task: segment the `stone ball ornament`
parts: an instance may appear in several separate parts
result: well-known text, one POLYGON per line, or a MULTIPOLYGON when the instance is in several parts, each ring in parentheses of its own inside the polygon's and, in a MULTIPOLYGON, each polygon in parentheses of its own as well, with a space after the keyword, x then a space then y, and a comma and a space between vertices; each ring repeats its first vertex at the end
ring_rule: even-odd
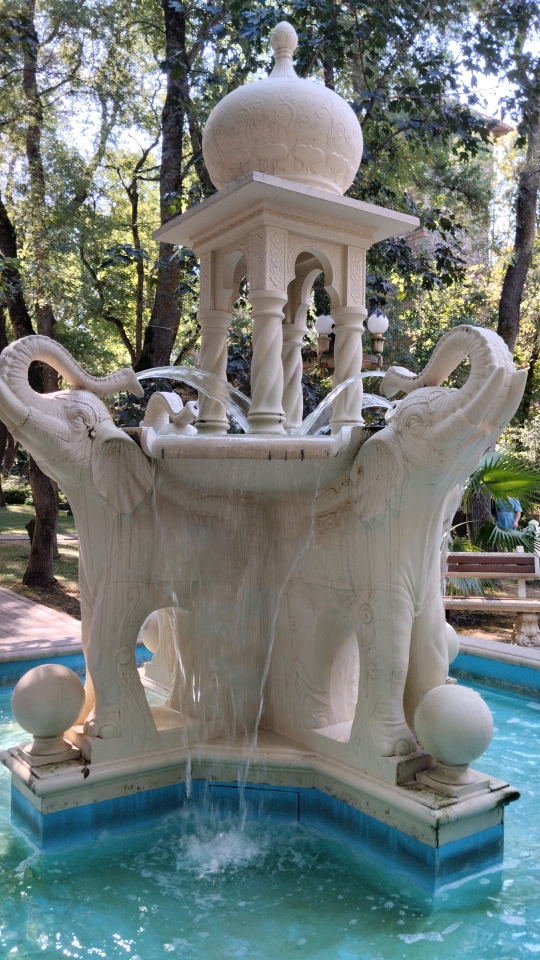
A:
POLYGON ((141 638, 144 645, 151 653, 155 653, 158 648, 160 640, 159 617, 159 611, 155 610, 149 615, 144 622, 141 628, 141 638))
POLYGON ((85 696, 84 687, 79 677, 67 667, 56 664, 42 664, 28 671, 16 684, 12 697, 12 710, 16 720, 22 728, 34 736, 34 742, 28 753, 39 755, 55 755, 71 749, 71 745, 64 742, 63 735, 77 720, 83 708, 85 696))
POLYGON ((213 183, 219 190, 254 170, 336 194, 341 195, 351 186, 361 161, 363 146, 362 131, 355 113, 341 96, 319 83, 298 78, 292 63, 292 57, 298 42, 295 29, 284 20, 276 25, 270 39, 275 57, 275 65, 270 77, 249 83, 233 91, 223 98, 212 111, 205 126, 202 146, 204 159, 213 183))
POLYGON ((482 755, 490 744, 494 730, 493 720, 490 710, 480 695, 472 689, 453 684, 435 687, 426 693, 416 710, 414 720, 415 733, 422 747, 442 764, 453 767, 464 767, 482 755))
POLYGON ((454 628, 450 623, 446 622, 445 627, 446 639, 448 651, 449 663, 450 665, 455 660, 459 653, 460 649, 460 641, 459 636, 454 628))

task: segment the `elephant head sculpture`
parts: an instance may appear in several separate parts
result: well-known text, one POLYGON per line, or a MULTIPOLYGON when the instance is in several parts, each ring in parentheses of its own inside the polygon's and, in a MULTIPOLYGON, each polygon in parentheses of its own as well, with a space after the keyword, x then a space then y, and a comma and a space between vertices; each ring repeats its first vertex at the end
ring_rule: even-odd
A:
POLYGON ((102 378, 92 377, 83 370, 62 346, 45 337, 31 336, 12 343, 0 355, 0 416, 13 434, 32 455, 43 471, 58 483, 69 499, 80 536, 80 573, 83 647, 87 661, 86 703, 81 719, 87 718, 87 727, 91 732, 106 737, 116 736, 120 722, 118 686, 123 682, 135 691, 132 697, 151 731, 145 700, 138 690, 133 650, 139 623, 129 628, 122 621, 126 619, 125 589, 117 587, 119 576, 111 570, 111 556, 121 548, 119 541, 128 535, 129 519, 144 501, 150 502, 153 483, 153 472, 148 460, 135 442, 115 425, 100 397, 125 389, 141 397, 144 391, 130 368, 102 378), (28 384, 29 365, 35 361, 43 361, 54 367, 74 388, 44 395, 36 393, 28 384), (110 621, 111 606, 116 609, 118 619, 115 628, 110 621), (133 642, 125 638, 128 630, 135 630, 133 642), (119 649, 121 653, 123 680, 117 658, 119 649), (119 647, 115 632, 121 638, 119 647))
POLYGON ((144 393, 133 371, 129 367, 102 379, 88 375, 62 346, 46 337, 32 336, 14 342, 4 350, 0 358, 0 409, 2 418, 14 436, 27 448, 44 471, 63 486, 75 476, 78 469, 90 466, 98 493, 121 513, 133 509, 148 490, 150 475, 141 476, 145 463, 136 444, 124 433, 115 426, 108 410, 99 398, 125 389, 142 398, 144 393), (35 361, 46 362, 55 368, 75 389, 48 394, 38 394, 31 388, 28 378, 29 365, 35 361), (124 476, 107 470, 107 462, 118 457, 119 444, 125 468, 124 476))
POLYGON ((425 369, 417 377, 399 368, 390 368, 382 382, 382 392, 389 397, 402 390, 406 395, 393 410, 386 429, 366 443, 358 455, 352 489, 356 519, 356 546, 366 537, 376 537, 365 576, 372 587, 386 585, 386 613, 382 616, 381 632, 371 648, 371 659, 380 662, 378 699, 381 718, 373 724, 382 753, 399 752, 413 746, 408 730, 412 730, 415 708, 428 690, 445 682, 448 670, 444 609, 441 596, 439 558, 445 505, 458 484, 463 483, 517 410, 525 385, 526 371, 516 371, 505 343, 492 331, 463 324, 442 337, 425 369), (459 364, 469 356, 471 365, 470 375, 460 390, 440 386, 459 364), (409 724, 404 723, 402 705, 409 724))
MULTIPOLYGON (((313 715, 299 720, 303 727, 334 729, 348 708, 351 728, 347 749, 351 761, 375 772, 378 758, 408 754, 417 749, 413 725, 414 709, 428 690, 446 682, 448 667, 444 606, 441 593, 440 554, 443 521, 456 490, 515 414, 523 392, 527 372, 515 370, 507 345, 492 331, 466 325, 453 329, 440 340, 422 374, 416 375, 400 368, 389 368, 382 382, 382 392, 391 397, 399 391, 407 393, 387 416, 387 426, 368 439, 359 449, 349 476, 319 494, 316 506, 316 537, 289 586, 288 618, 296 623, 296 668, 286 650, 276 652, 275 671, 282 654, 286 672, 276 683, 289 689, 290 716, 300 700, 313 715), (312 655, 323 623, 339 615, 344 618, 357 638, 360 657, 359 699, 353 716, 350 705, 332 703, 332 665, 341 655, 337 646, 334 661, 326 650, 326 677, 312 655), (470 357, 471 373, 460 390, 440 385, 466 357, 470 357)), ((325 635, 325 645, 339 644, 335 630, 325 635)), ((300 730, 282 727, 280 731, 298 739, 300 730)), ((343 727, 336 727, 336 736, 343 740, 343 727)), ((291 642, 284 633, 283 648, 291 642)))

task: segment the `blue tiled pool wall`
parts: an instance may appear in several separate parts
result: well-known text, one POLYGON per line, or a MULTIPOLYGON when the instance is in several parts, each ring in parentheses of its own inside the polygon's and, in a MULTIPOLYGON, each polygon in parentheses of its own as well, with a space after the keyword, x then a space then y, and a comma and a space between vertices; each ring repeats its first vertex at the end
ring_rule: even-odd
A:
MULTIPOLYGON (((197 806, 205 806, 224 819, 234 816, 303 824, 355 847, 377 866, 387 869, 392 866, 430 896, 470 875, 499 868, 503 857, 503 824, 438 848, 433 848, 316 789, 300 788, 296 789, 247 784, 241 789, 234 783, 211 783, 204 781, 191 781, 188 788, 182 783, 70 809, 42 816, 16 789, 12 791, 12 820, 34 844, 46 851, 87 843, 104 832, 116 834, 144 830, 171 814, 197 806)), ((500 688, 531 697, 540 698, 540 672, 521 666, 469 655, 460 654, 452 665, 451 674, 467 682, 500 688)), ((82 653, 62 656, 0 664, 0 686, 13 685, 26 671, 43 662, 63 663, 81 676, 86 670, 82 653)), ((146 662, 153 655, 139 645, 136 652, 138 665, 146 662)))
MULTIPOLYGON (((80 653, 61 656, 45 657, 25 660, 4 662, 0 662, 0 686, 14 686, 21 677, 32 668, 42 664, 52 663, 66 666, 82 677, 86 670, 84 655, 80 653)), ((153 654, 143 646, 139 644, 136 648, 136 657, 137 665, 140 666, 152 658, 153 654)))
POLYGON ((536 699, 540 698, 540 671, 527 666, 473 655, 460 653, 450 666, 450 674, 457 679, 481 684, 485 686, 536 699))
POLYGON ((430 896, 462 879, 501 866, 503 855, 503 824, 495 826, 458 841, 434 848, 316 789, 280 787, 255 784, 220 783, 192 780, 188 785, 181 783, 42 815, 16 790, 12 789, 12 816, 14 824, 40 849, 51 852, 89 842, 104 833, 119 834, 147 829, 169 815, 194 808, 210 811, 222 821, 232 817, 288 823, 298 823, 344 842, 360 851, 374 866, 392 870, 407 877, 417 888, 430 896))

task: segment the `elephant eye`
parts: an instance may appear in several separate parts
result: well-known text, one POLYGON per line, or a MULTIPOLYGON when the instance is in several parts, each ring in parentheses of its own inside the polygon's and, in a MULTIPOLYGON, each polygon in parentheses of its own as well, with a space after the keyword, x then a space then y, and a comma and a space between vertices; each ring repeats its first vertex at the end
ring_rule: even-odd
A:
POLYGON ((420 417, 412 415, 409 419, 407 423, 408 429, 413 430, 418 430, 422 425, 422 421, 420 417))

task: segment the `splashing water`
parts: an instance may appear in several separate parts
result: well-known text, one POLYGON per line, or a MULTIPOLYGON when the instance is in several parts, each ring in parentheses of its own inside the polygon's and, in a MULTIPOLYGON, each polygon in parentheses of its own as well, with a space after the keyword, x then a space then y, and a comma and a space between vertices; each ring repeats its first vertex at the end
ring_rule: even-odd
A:
MULTIPOLYGON (((251 400, 223 379, 211 373, 195 368, 179 366, 166 366, 148 369, 136 375, 139 381, 146 379, 163 378, 185 383, 198 390, 206 396, 222 403, 238 428, 247 433, 249 426, 248 415, 251 404, 251 400)), ((318 436, 327 429, 332 414, 333 402, 345 389, 367 377, 383 378, 384 372, 367 371, 353 376, 342 382, 331 391, 302 423, 291 431, 291 436, 318 436)), ((392 408, 392 402, 383 397, 366 392, 362 400, 362 408, 392 408)))
MULTIPOLYGON (((0 956, 50 960, 54 957, 160 960, 180 958, 273 960, 297 957, 306 960, 442 960, 529 959, 540 954, 538 906, 540 899, 540 826, 537 800, 540 789, 540 703, 487 690, 484 694, 494 714, 496 734, 480 765, 488 775, 511 780, 522 793, 521 800, 507 809, 504 865, 500 884, 492 873, 475 880, 472 887, 487 894, 479 903, 471 896, 456 910, 452 900, 432 914, 412 897, 409 883, 382 868, 380 883, 373 862, 341 843, 297 823, 251 821, 240 839, 236 822, 211 815, 174 813, 157 826, 121 838, 106 833, 87 847, 37 856, 10 822, 10 779, 6 770, 0 767, 0 956)), ((0 690, 0 747, 29 739, 11 720, 9 689, 0 690)))
POLYGON ((223 404, 228 414, 240 429, 247 433, 249 425, 247 417, 251 402, 245 395, 221 378, 211 373, 195 368, 180 366, 165 366, 148 369, 136 375, 139 382, 145 379, 162 378, 185 383, 199 391, 211 399, 217 400, 223 404))
POLYGON ((226 827, 216 833, 215 822, 210 821, 207 825, 200 824, 196 833, 181 837, 177 851, 176 870, 182 869, 195 873, 199 879, 212 875, 239 870, 253 863, 260 867, 262 865, 269 842, 267 837, 256 838, 249 835, 245 829, 238 829, 238 825, 226 827))
MULTIPOLYGON (((291 431, 291 435, 304 436, 310 436, 317 435, 327 428, 331 418, 334 399, 350 386, 357 383, 367 377, 375 377, 382 378, 385 373, 368 371, 353 376, 347 379, 334 388, 319 404, 311 414, 304 420, 300 426, 291 431)), ((367 393, 363 395, 362 408, 377 407, 392 408, 392 402, 383 397, 367 393)))

